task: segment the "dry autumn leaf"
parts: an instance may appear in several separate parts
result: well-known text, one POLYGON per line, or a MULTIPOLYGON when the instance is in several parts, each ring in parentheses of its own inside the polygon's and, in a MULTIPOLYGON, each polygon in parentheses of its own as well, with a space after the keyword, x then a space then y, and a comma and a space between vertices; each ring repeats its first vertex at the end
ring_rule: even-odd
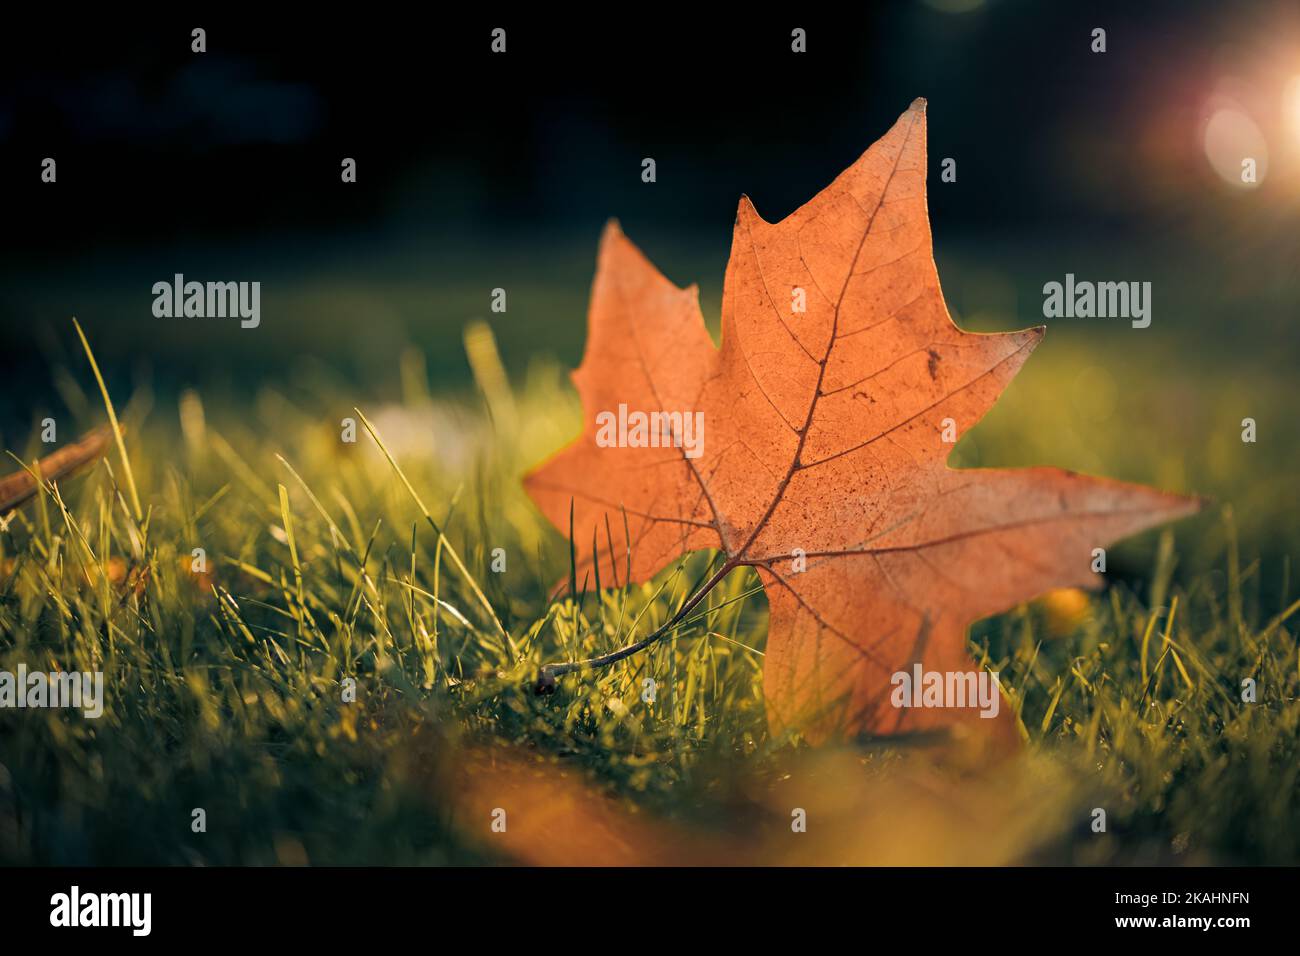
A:
POLYGON ((543 866, 830 866, 1005 865, 1023 862, 1039 846, 1060 838, 1078 811, 1062 790, 1059 768, 1040 761, 998 764, 995 771, 954 775, 929 754, 914 753, 909 760, 892 762, 887 773, 865 771, 859 753, 833 747, 786 757, 778 774, 727 778, 729 826, 720 831, 632 807, 564 760, 503 745, 454 747, 421 734, 414 745, 438 747, 436 752, 420 753, 413 766, 426 776, 431 802, 454 823, 462 840, 511 862, 543 866), (792 807, 797 805, 815 824, 791 840, 792 807), (486 822, 498 819, 503 827, 490 830, 486 822))
POLYGON ((687 549, 719 549, 727 557, 720 574, 741 566, 757 567, 771 607, 764 680, 769 725, 775 733, 796 726, 815 742, 840 734, 930 730, 958 723, 1014 734, 1009 707, 985 722, 978 707, 896 707, 890 701, 897 672, 971 673, 977 670, 966 649, 968 624, 1057 587, 1098 586, 1091 551, 1127 535, 1196 510, 1197 500, 1052 468, 952 470, 945 465, 954 441, 987 413, 1043 335, 1042 327, 1011 333, 974 335, 957 329, 947 312, 934 263, 926 203, 925 102, 918 99, 886 135, 816 197, 778 224, 766 223, 742 197, 725 280, 720 349, 708 338, 694 287, 677 289, 611 223, 602 238, 583 363, 573 376, 586 414, 583 436, 524 479, 530 495, 559 530, 572 532, 585 569, 597 560, 602 582, 619 582, 630 543, 632 580, 647 580, 687 549), (610 442, 610 419, 634 423, 634 413, 682 413, 669 431, 660 418, 648 433, 657 447, 622 447, 637 441, 610 442))

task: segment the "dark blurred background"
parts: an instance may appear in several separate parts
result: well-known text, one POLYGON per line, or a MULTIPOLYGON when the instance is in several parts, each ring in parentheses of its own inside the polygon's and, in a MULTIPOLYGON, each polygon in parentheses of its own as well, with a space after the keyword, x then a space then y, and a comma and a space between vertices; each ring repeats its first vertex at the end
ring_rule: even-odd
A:
MULTIPOLYGON (((372 375, 405 339, 425 344, 440 376, 467 371, 444 331, 486 311, 491 287, 512 292, 499 334, 509 362, 540 341, 571 362, 580 353, 583 305, 601 223, 614 215, 679 284, 699 280, 715 310, 735 205, 743 190, 769 220, 787 214, 848 164, 919 94, 930 99, 931 208, 938 252, 1009 243, 1030 260, 1020 296, 1038 298, 1042 280, 1084 267, 1070 256, 1086 247, 1109 278, 1156 279, 1172 262, 1185 287, 1159 287, 1157 331, 1179 312, 1213 310, 1226 342, 1247 341, 1256 327, 1289 332, 1300 241, 1299 100, 1285 116, 1285 83, 1300 74, 1300 3, 1081 4, 937 0, 875 4, 860 13, 736 12, 734 19, 629 6, 581 16, 415 16, 216 19, 208 17, 11 22, 4 31, 1 105, 0 372, 9 383, 41 380, 41 351, 66 346, 73 313, 91 330, 106 365, 163 381, 274 373, 306 345, 357 375, 372 375), (197 279, 261 279, 264 327, 244 332, 228 323, 154 320, 150 285, 179 271, 197 279), (1214 99, 1233 98, 1264 134, 1271 154, 1256 190, 1233 188, 1216 175, 1201 140, 1214 99), (938 162, 958 159, 958 183, 938 184, 938 162), (341 157, 357 158, 359 182, 340 183, 341 157), (489 52, 492 27, 507 29, 507 55, 489 52), (40 182, 42 157, 57 158, 58 184, 40 182), (808 30, 808 53, 790 53, 791 28, 808 30), (190 52, 192 27, 207 29, 208 53, 190 52), (656 158, 658 183, 641 183, 640 161, 656 158), (1106 28, 1108 52, 1091 53, 1091 29, 1106 28), (1230 306, 1246 295, 1247 314, 1230 306)), ((2 414, 11 421, 34 396, 6 387, 2 414)), ((1033 299, 1020 309, 1025 323, 1037 318, 1033 299)))
MULTIPOLYGON (((1200 471, 1213 485, 1214 455, 1240 455, 1239 419, 1253 412, 1269 441, 1300 445, 1293 409, 1300 242, 1300 4, 1293 2, 1092 4, 1003 0, 902 0, 834 14, 737 8, 727 16, 630 4, 584 14, 331 13, 294 17, 77 17, 7 22, 0 51, 0 435, 8 448, 29 441, 36 418, 63 407, 55 368, 86 375, 69 319, 82 321, 115 392, 166 397, 185 385, 238 398, 317 366, 371 394, 397 393, 398 356, 407 345, 422 349, 434 387, 460 388, 470 381, 460 335, 469 320, 489 320, 512 375, 540 354, 577 364, 598 233, 612 215, 676 283, 700 282, 707 320, 716 322, 733 215, 742 191, 770 221, 788 214, 854 160, 919 95, 929 99, 930 207, 941 278, 955 318, 969 329, 1014 328, 1042 322, 1042 283, 1064 277, 1153 282, 1154 324, 1139 332, 1122 320, 1055 320, 1023 388, 1082 405, 1071 464, 1105 470, 1102 442, 1158 446, 1126 475, 1189 485, 1180 463, 1212 439, 1222 444, 1200 471), (235 320, 154 319, 151 286, 180 272, 192 279, 262 281, 262 326, 244 331, 235 320), (1240 183, 1241 156, 1258 158, 1258 183, 1240 183), (358 183, 339 182, 342 157, 357 159, 358 183), (489 312, 492 288, 508 290, 508 312, 489 312), (57 184, 39 181, 43 157, 57 159, 57 184), (507 29, 506 55, 489 51, 493 27, 507 29), (792 28, 806 29, 808 53, 791 53, 792 28), (193 27, 207 30, 207 53, 190 52, 193 27), (957 182, 939 181, 943 158, 957 159, 957 182), (657 160, 657 183, 641 182, 642 158, 657 160), (1106 53, 1091 52, 1095 27, 1106 29, 1106 53), (1147 431, 1122 430, 1139 417, 1147 431)), ((1028 458, 1042 450, 1025 439, 1016 446, 1028 458)))

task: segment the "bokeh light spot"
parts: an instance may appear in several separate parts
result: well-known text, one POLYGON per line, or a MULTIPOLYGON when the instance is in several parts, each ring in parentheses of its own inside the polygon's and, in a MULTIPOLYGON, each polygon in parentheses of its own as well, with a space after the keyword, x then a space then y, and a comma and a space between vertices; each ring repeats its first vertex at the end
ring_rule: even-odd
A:
POLYGON ((1238 188, 1254 188, 1263 182, 1267 171, 1268 159, 1268 145, 1260 129, 1250 117, 1239 109, 1222 106, 1212 114, 1205 126, 1203 139, 1206 156, 1212 168, 1226 182, 1238 188), (1244 176, 1245 163, 1248 159, 1254 162, 1253 181, 1244 176))

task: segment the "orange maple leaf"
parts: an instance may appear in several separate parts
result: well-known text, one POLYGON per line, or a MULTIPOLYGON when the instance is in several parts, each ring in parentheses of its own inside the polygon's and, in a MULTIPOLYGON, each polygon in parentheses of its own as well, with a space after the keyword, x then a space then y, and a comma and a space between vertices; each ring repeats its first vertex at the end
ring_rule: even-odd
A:
MULTIPOLYGON (((595 552, 582 554, 583 568, 597 561, 602 580, 618 582, 630 544, 632 581, 647 580, 687 549, 720 549, 724 570, 752 565, 761 577, 771 607, 764 680, 769 727, 775 732, 797 725, 814 742, 839 734, 929 730, 982 718, 980 706, 914 706, 895 674, 975 675, 966 640, 968 624, 1058 586, 1099 586, 1092 549, 1198 508, 1198 500, 1057 469, 948 469, 954 439, 982 419, 1044 334, 1042 327, 1012 333, 974 334, 957 329, 947 311, 934 262, 926 204, 925 102, 918 99, 886 135, 816 197, 779 223, 769 224, 741 197, 724 287, 721 348, 715 348, 706 331, 695 287, 677 289, 610 223, 602 237, 583 362, 573 375, 586 415, 582 436, 524 479, 533 500, 562 532, 572 527, 576 546, 596 538, 595 552)), ((982 725, 1004 737, 1015 731, 1008 706, 982 725)))

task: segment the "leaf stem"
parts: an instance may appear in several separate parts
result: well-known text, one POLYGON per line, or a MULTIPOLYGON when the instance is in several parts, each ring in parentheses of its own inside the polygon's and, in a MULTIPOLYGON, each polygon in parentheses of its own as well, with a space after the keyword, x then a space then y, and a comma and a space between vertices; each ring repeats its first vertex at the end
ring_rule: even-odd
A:
POLYGON ((680 623, 685 616, 700 603, 729 572, 744 563, 730 557, 665 623, 643 639, 601 656, 581 661, 560 662, 544 665, 540 671, 536 689, 540 692, 553 683, 554 679, 568 673, 591 670, 611 665, 625 659, 657 642, 680 623))

